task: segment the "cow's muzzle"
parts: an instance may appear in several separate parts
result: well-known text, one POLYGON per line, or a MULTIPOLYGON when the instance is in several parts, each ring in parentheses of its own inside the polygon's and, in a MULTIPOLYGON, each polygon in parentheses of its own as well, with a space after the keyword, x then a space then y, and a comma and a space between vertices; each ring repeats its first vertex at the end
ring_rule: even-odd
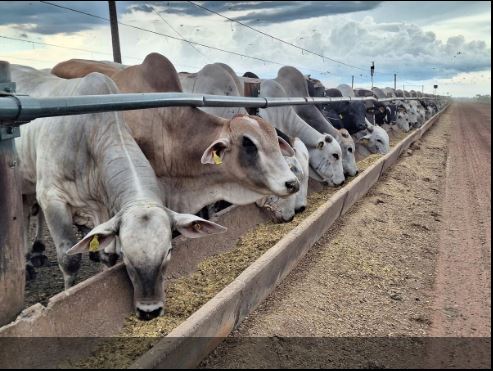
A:
POLYGON ((137 304, 136 307, 136 315, 139 320, 148 321, 158 317, 162 315, 164 309, 162 304, 148 305, 150 304, 137 304))
POLYGON ((298 192, 300 187, 299 181, 297 180, 292 180, 294 181, 289 181, 285 183, 286 189, 287 187, 288 192, 292 194, 298 192))

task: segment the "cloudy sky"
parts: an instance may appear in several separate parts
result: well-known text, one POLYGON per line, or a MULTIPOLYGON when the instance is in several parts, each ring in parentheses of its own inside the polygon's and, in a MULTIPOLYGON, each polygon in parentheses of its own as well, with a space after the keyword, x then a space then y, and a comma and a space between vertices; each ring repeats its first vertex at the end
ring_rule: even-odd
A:
MULTIPOLYGON (((355 78, 355 87, 370 87, 370 64, 375 63, 375 86, 393 86, 393 74, 397 73, 398 88, 432 91, 434 83, 439 85, 439 93, 457 96, 473 96, 477 94, 491 94, 491 3, 476 1, 439 2, 333 1, 239 1, 235 2, 195 1, 201 8, 190 2, 163 1, 135 2, 118 2, 117 3, 123 64, 138 64, 149 52, 158 52, 168 57, 179 71, 195 72, 211 61, 228 63, 239 75, 249 70, 264 78, 275 77, 281 65, 291 65, 333 87, 341 83, 351 83, 351 76, 355 78), (176 38, 191 41, 243 55, 236 55, 181 41, 176 38), (244 24, 228 20, 221 15, 244 24), (283 43, 269 36, 288 42, 283 43)), ((107 1, 61 1, 47 2, 25 1, 0 1, 0 59, 41 68, 49 68, 61 61, 71 58, 112 60, 112 53, 107 1)))

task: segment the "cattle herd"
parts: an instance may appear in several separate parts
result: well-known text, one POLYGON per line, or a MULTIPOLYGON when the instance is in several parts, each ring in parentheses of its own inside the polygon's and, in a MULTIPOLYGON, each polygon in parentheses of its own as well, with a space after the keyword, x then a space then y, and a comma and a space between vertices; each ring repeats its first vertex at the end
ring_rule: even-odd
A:
POLYGON ((81 253, 88 251, 92 259, 112 266, 121 255, 133 285, 135 311, 139 319, 148 320, 162 314, 164 309, 164 273, 171 256, 173 233, 178 232, 190 239, 223 232, 225 228, 207 219, 224 204, 255 204, 269 210, 277 222, 289 221, 307 206, 308 177, 329 186, 339 186, 350 176, 358 174, 357 162, 371 154, 389 152, 389 138, 421 125, 441 108, 441 102, 428 95, 391 89, 353 89, 345 84, 329 89, 289 65, 280 69, 275 79, 260 79, 251 71, 240 77, 227 65, 220 63, 209 64, 196 73, 178 73, 166 57, 152 52, 140 65, 126 66, 116 63, 74 59, 60 63, 50 71, 15 65, 11 66, 12 80, 16 82, 18 92, 36 97, 45 97, 124 93, 179 92, 241 96, 286 97, 351 97, 364 96, 395 98, 385 102, 370 100, 337 101, 318 105, 298 105, 266 108, 251 112, 244 108, 221 107, 217 108, 173 107, 36 119, 21 127, 21 135, 16 141, 22 178, 24 212, 26 225, 24 238, 29 278, 34 280, 34 268, 46 263, 41 227, 46 224, 56 247, 58 260, 66 288, 73 286, 81 261, 81 253), (38 230, 34 243, 30 243, 28 226, 32 215, 38 219, 38 230), (74 224, 85 236, 79 241, 74 230, 74 224), (420 98, 415 100, 403 100, 404 96, 420 98))

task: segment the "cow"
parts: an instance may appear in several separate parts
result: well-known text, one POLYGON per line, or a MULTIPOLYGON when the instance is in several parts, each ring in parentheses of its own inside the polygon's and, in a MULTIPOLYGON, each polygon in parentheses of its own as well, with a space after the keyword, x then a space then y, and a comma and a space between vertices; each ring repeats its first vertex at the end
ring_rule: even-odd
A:
MULTIPOLYGON (((226 231, 224 227, 193 215, 176 213, 164 206, 158 181, 152 167, 131 135, 121 113, 109 112, 63 117, 41 118, 22 126, 20 137, 15 140, 19 160, 24 200, 24 210, 29 210, 33 203, 25 202, 34 196, 45 218, 48 228, 56 246, 58 262, 63 274, 65 290, 74 284, 80 266, 81 252, 98 250, 108 257, 109 264, 116 261, 112 256, 121 254, 134 289, 134 303, 136 314, 141 320, 149 320, 162 314, 164 309, 164 273, 170 259, 172 230, 177 230, 185 236, 193 238, 226 231), (73 223, 93 229, 78 243, 72 228, 73 223)), ((17 91, 37 98, 63 96, 118 93, 118 89, 111 79, 101 73, 91 73, 82 78, 67 80, 25 66, 11 65, 12 80, 16 81, 17 91)), ((25 228, 24 240, 26 248, 28 228, 25 228)))
MULTIPOLYGON (((256 202, 257 206, 265 208, 271 212, 273 219, 277 222, 286 222, 292 220, 296 212, 302 211, 306 206, 307 201, 308 175, 308 158, 304 156, 307 150, 303 143, 297 138, 292 140, 276 128, 277 135, 290 144, 295 143, 298 148, 293 148, 295 155, 291 157, 285 156, 286 161, 290 169, 298 178, 301 184, 300 191, 286 198, 281 198, 274 195, 264 197, 256 202), (305 171, 302 170, 306 167, 305 171)), ((179 75, 184 91, 189 93, 212 94, 218 95, 241 96, 244 89, 242 81, 228 65, 221 63, 215 63, 204 66, 199 72, 191 74, 187 73, 179 73, 179 75)), ((210 113, 228 119, 232 118, 235 114, 247 114, 246 110, 242 107, 205 107, 200 109, 210 113)), ((211 208, 207 212, 211 214, 211 208)))
MULTIPOLYGON (((265 118, 270 122, 278 129, 292 137, 298 137, 307 147, 309 154, 309 171, 310 177, 317 181, 326 183, 330 186, 339 186, 345 181, 341 146, 332 135, 319 132, 311 126, 297 114, 292 106, 283 106, 281 107, 269 107, 265 109, 259 109, 259 115, 265 118)), ((261 80, 260 89, 260 96, 267 97, 287 97, 288 95, 283 86, 275 79, 267 79, 261 80)))
MULTIPOLYGON (((240 205, 250 204, 265 196, 274 194, 280 197, 286 197, 297 192, 299 188, 299 180, 290 170, 282 154, 290 156, 294 154, 292 148, 282 139, 277 136, 273 126, 258 116, 238 115, 229 120, 208 114, 195 107, 183 106, 130 111, 123 114, 133 136, 150 162, 158 177, 165 205, 178 212, 196 213, 205 206, 221 200, 240 205)), ((165 57, 157 53, 150 53, 141 64, 121 69, 115 68, 111 73, 107 72, 122 93, 175 92, 182 92, 182 87, 177 73, 171 62, 165 57)), ((59 64, 52 69, 52 73, 61 77, 76 75, 79 68, 77 61, 67 61, 59 64)), ((92 61, 92 70, 97 71, 101 66, 100 62, 92 61)))
POLYGON ((388 133, 381 127, 377 125, 369 126, 367 130, 359 132, 353 135, 356 147, 355 156, 356 154, 356 160, 358 161, 362 160, 372 154, 387 154, 390 150, 390 141, 388 133))
MULTIPOLYGON (((350 176, 355 176, 358 170, 354 155, 354 142, 349 133, 344 129, 338 130, 329 122, 324 117, 318 108, 312 105, 296 105, 292 108, 304 121, 320 133, 326 133, 334 137, 339 144, 342 152, 342 161, 344 173, 350 176)), ((307 83, 305 78, 301 72, 295 68, 290 66, 284 66, 278 72, 277 76, 274 80, 283 87, 288 97, 308 97, 309 95, 307 83)))
MULTIPOLYGON (((340 148, 330 135, 322 135, 313 129, 296 114, 290 106, 272 107, 258 110, 258 115, 264 118, 278 130, 293 138, 298 137, 308 148, 310 160, 310 173, 313 178, 333 186, 341 184, 344 180, 341 162, 336 160, 334 155, 340 157, 340 148)), ((196 92, 205 93, 214 91, 221 94, 224 89, 231 92, 238 91, 234 86, 245 81, 235 75, 230 68, 226 72, 224 64, 217 63, 206 66, 208 72, 215 71, 209 75, 202 73, 198 73, 193 77, 184 75, 182 79, 190 79, 187 83, 188 88, 194 86, 194 90, 188 92, 196 92)), ((286 97, 287 95, 282 86, 273 80, 260 80, 260 97, 286 97)), ((206 70, 205 66, 201 71, 206 70)), ((248 76, 257 76, 252 74, 248 76)))
MULTIPOLYGON (((308 185, 309 173, 309 154, 307 149, 303 142, 298 138, 291 139, 286 136, 283 136, 293 148, 295 152, 295 157, 285 157, 291 169, 298 177, 301 184, 300 191, 296 194, 284 199, 277 196, 267 196, 256 202, 257 206, 268 209, 276 222, 288 222, 292 221, 296 213, 302 212, 305 210, 307 203, 308 185)), ((279 133, 281 137, 284 134, 279 133)))
MULTIPOLYGON (((358 101, 335 101, 337 102, 324 103, 317 106, 327 121, 331 123, 336 129, 346 129, 351 135, 367 128, 366 109, 364 102, 358 101)), ((317 82, 318 80, 308 79, 307 82, 310 96, 317 97, 344 97, 343 93, 337 88, 332 88, 328 89, 317 87, 322 84, 317 82)))
MULTIPOLYGON (((232 96, 243 96, 243 85, 234 72, 229 66, 221 63, 216 63, 212 64, 208 64, 199 71, 195 73, 179 73, 179 76, 183 91, 188 93, 232 96)), ((242 107, 202 107, 201 110, 210 114, 224 118, 230 119, 237 114, 247 114, 247 111, 242 107)))
MULTIPOLYGON (((366 109, 366 117, 369 122, 373 125, 376 123, 375 116, 375 112, 376 114, 378 107, 382 105, 378 103, 373 100, 365 100, 364 102, 366 109)), ((374 93, 370 90, 361 88, 357 88, 353 90, 356 97, 375 97, 374 93)))

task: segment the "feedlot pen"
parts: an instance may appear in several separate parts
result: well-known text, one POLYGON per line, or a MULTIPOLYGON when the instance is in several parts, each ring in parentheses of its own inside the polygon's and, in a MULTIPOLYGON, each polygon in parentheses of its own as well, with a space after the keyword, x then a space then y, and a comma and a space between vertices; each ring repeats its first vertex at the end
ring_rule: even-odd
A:
MULTIPOLYGON (((491 303, 491 105, 455 103, 440 118, 428 134, 410 148, 396 165, 384 175, 372 190, 344 216, 317 242, 300 263, 267 300, 243 322, 231 338, 221 344, 201 366, 215 368, 232 368, 241 367, 264 368, 325 367, 329 368, 352 367, 362 368, 419 367, 429 362, 438 367, 449 367, 467 351, 475 361, 470 367, 490 367, 491 303), (439 346, 445 344, 427 343, 423 353, 430 355, 419 364, 399 348, 399 338, 390 345, 381 339, 366 341, 355 337, 390 337, 484 337, 463 344, 456 353, 440 354, 439 346), (359 350, 359 354, 352 352, 348 357, 348 346, 359 350), (282 339, 286 337, 312 337, 308 339, 282 339), (331 338, 324 342, 315 337, 331 338), (346 341, 333 337, 350 337, 346 341)), ((407 350, 418 348, 409 342, 407 350)))

